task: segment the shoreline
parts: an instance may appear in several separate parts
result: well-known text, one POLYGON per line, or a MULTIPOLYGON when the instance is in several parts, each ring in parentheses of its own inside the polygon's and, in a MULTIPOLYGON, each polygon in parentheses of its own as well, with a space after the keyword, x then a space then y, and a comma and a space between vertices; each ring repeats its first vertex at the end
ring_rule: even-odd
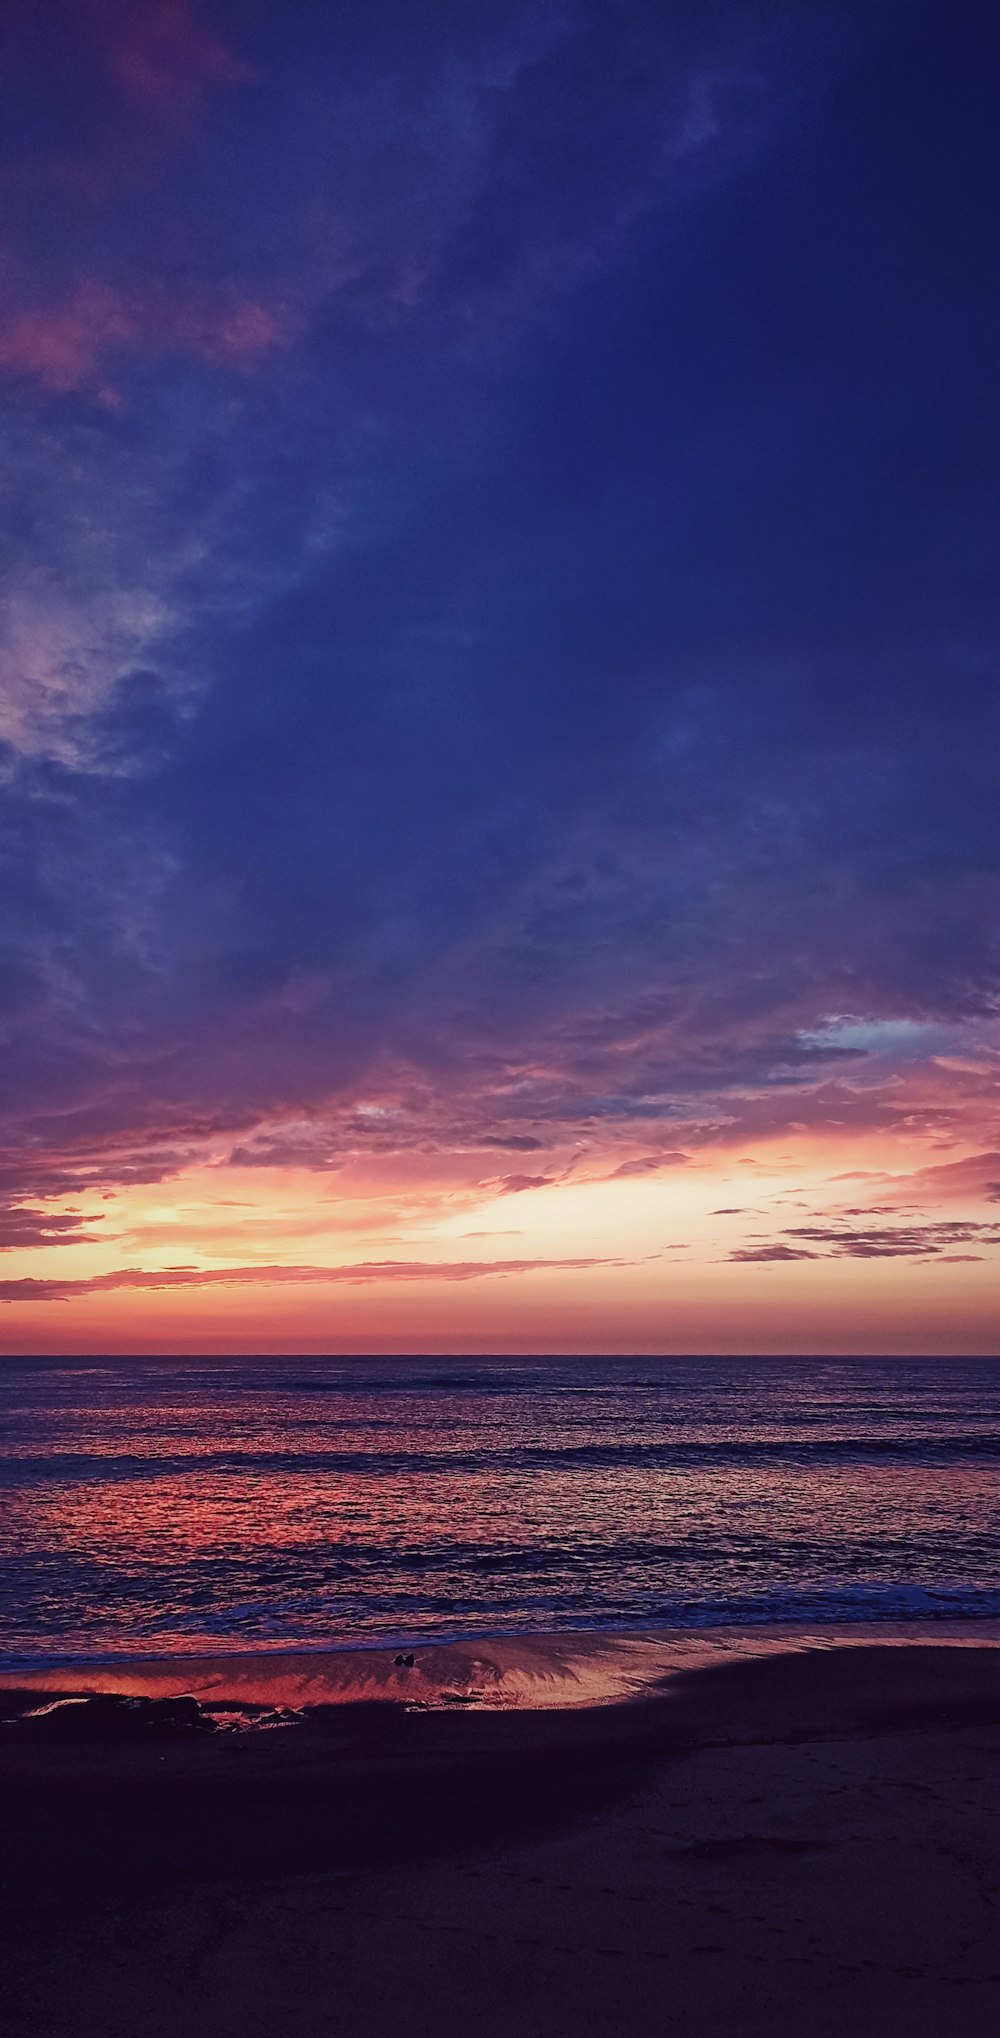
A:
POLYGON ((241 1707, 300 1712, 316 1707, 386 1704, 407 1708, 462 1707, 525 1711, 568 1710, 640 1702, 663 1694, 686 1672, 777 1657, 869 1648, 1000 1649, 1000 1619, 970 1619, 837 1624, 797 1623, 686 1629, 586 1630, 457 1638, 446 1642, 369 1644, 329 1648, 173 1652, 0 1668, 0 1718, 5 1698, 13 1694, 164 1699, 193 1696, 204 1709, 241 1707))

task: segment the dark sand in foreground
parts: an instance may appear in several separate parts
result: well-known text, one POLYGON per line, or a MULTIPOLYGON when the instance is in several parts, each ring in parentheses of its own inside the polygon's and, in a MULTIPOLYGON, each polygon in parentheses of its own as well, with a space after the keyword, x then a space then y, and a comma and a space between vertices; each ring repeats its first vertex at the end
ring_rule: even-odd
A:
MULTIPOLYGON (((1000 1648, 944 1642, 837 1646, 683 1642, 617 1641, 575 1639, 418 1653, 414 1710, 399 1702, 391 1656, 361 1666, 379 1691, 354 1702, 347 1659, 283 1659, 288 1677, 328 1677, 326 1700, 290 1726, 187 1734, 10 1725, 0 1727, 5 1909, 0 2015, 12 2038, 281 2038, 290 2033, 584 2037, 588 2034, 911 2034, 911 2038, 996 2033, 1000 2022, 1000 1648), (609 1701, 558 1708, 574 1683, 577 1697, 609 1701)), ((254 1704, 249 1686, 279 1665, 232 1661, 119 1670, 117 1688, 200 1691, 213 1704, 254 1704)), ((0 1716, 40 1704, 58 1678, 0 1703, 0 1716)), ((113 1688, 107 1671, 62 1677, 62 1689, 113 1688)))

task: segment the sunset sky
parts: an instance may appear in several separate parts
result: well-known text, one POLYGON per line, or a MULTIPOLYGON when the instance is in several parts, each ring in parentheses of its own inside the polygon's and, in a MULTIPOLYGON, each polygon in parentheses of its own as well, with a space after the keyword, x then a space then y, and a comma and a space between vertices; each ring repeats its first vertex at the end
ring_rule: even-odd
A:
POLYGON ((7 0, 0 23, 0 395, 3 441, 0 1348, 7 1352, 425 1351, 1000 1352, 1000 782, 996 21, 962 0, 344 0, 7 0))

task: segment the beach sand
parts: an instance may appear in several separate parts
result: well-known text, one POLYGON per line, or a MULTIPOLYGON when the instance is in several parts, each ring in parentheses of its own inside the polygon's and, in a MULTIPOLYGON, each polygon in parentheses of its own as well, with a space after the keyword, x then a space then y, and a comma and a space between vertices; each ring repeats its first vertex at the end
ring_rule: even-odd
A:
POLYGON ((567 1637, 416 1651, 412 1670, 374 1652, 179 1662, 37 1676, 3 1696, 0 1758, 5 1824, 0 2016, 11 2038, 283 2038, 289 2033, 566 2038, 616 2034, 906 2034, 942 2038, 1000 2030, 1000 1649, 973 1633, 940 1637, 567 1637), (217 1720, 246 1721, 255 1706, 306 1706, 292 1724, 208 1733, 60 1715, 15 1723, 59 1689, 201 1694, 217 1720))

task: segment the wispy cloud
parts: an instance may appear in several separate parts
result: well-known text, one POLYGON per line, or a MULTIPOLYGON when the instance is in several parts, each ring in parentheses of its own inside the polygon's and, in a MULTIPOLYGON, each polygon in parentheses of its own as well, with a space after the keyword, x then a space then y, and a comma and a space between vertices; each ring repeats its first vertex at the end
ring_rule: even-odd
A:
POLYGON ((730 1253, 727 1257, 733 1261, 751 1263, 786 1262, 812 1260, 820 1256, 813 1252, 803 1248, 794 1248, 778 1241, 757 1246, 740 1248, 730 1253))
POLYGON ((188 112, 208 89, 235 85, 247 81, 248 69, 211 29, 190 0, 117 0, 100 0, 96 12, 105 64, 122 91, 142 104, 174 113, 188 112))
POLYGON ((550 1272, 582 1273, 597 1267, 629 1264, 619 1259, 586 1256, 555 1259, 521 1259, 490 1261, 372 1261, 331 1267, 283 1265, 206 1268, 179 1266, 157 1270, 124 1269, 84 1278, 27 1277, 0 1281, 0 1302, 67 1301, 117 1290, 160 1290, 255 1285, 267 1286, 325 1284, 378 1285, 402 1282, 463 1282, 550 1272))
POLYGON ((862 1259, 883 1259, 940 1257, 945 1261, 979 1256, 957 1255, 947 1250, 961 1243, 974 1243, 984 1246, 1000 1246, 1000 1224, 943 1220, 920 1225, 850 1228, 840 1225, 809 1225, 784 1229, 779 1239, 760 1246, 745 1247, 729 1253, 728 1258, 738 1261, 835 1257, 862 1259), (790 1246, 784 1240, 801 1241, 790 1246))
POLYGON ((73 1243, 103 1243, 102 1235, 89 1228, 104 1221, 104 1212, 77 1213, 53 1212, 28 1206, 13 1205, 0 1210, 0 1249, 26 1248, 73 1243))

